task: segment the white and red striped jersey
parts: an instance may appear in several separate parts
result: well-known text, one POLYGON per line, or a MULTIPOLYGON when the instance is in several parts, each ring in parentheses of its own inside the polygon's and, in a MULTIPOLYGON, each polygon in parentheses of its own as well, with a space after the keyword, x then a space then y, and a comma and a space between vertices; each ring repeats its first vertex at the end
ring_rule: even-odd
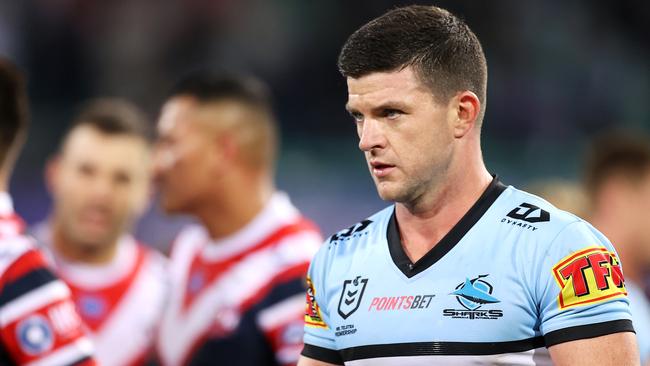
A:
POLYGON ((25 224, 14 212, 11 199, 7 193, 0 191, 0 364, 39 365, 47 366, 62 365, 96 365, 95 361, 92 357, 93 348, 91 342, 84 334, 81 321, 70 298, 71 293, 68 287, 49 270, 45 258, 36 248, 33 241, 22 234, 25 224))
POLYGON ((276 193, 262 211, 242 229, 226 238, 211 240, 205 229, 199 226, 190 226, 181 232, 173 246, 171 257, 172 287, 170 301, 163 318, 158 346, 159 359, 165 366, 210 364, 233 365, 292 365, 296 363, 301 350, 304 319, 304 278, 310 261, 322 241, 318 229, 300 214, 284 193, 276 193))
POLYGON ((58 275, 65 281, 72 291, 72 297, 95 345, 96 358, 102 366, 130 366, 143 365, 154 357, 154 345, 161 315, 166 301, 168 287, 167 261, 160 253, 136 242, 133 237, 126 235, 121 238, 114 257, 108 264, 94 265, 67 261, 58 255, 51 245, 51 236, 46 225, 41 224, 33 233, 48 255, 50 261, 58 275))

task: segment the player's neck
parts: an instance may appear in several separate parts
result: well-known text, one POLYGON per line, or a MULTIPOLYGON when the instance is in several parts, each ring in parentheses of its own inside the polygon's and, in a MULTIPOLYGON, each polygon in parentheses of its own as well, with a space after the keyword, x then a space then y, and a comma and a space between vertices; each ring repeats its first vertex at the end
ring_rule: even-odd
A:
POLYGON ((412 261, 416 262, 435 246, 461 219, 477 201, 489 185, 493 178, 484 168, 459 172, 459 174, 451 174, 447 177, 421 201, 414 205, 409 205, 400 203, 396 204, 396 218, 398 222, 404 250, 412 261))
POLYGON ((0 171, 0 192, 8 192, 8 188, 9 184, 8 183, 9 179, 8 178, 8 174, 1 170, 0 171))
POLYGON ((103 245, 91 246, 78 243, 74 243, 68 239, 58 225, 54 224, 52 227, 52 248, 58 257, 67 262, 73 262, 94 265, 102 265, 110 263, 114 259, 117 252, 118 240, 109 245, 103 245))
POLYGON ((217 195, 221 198, 219 202, 207 202, 197 215, 199 219, 206 228, 212 239, 219 239, 230 235, 242 229, 256 217, 264 208, 270 199, 275 189, 272 183, 268 181, 260 182, 253 184, 239 184, 234 186, 226 192, 222 192, 217 195))

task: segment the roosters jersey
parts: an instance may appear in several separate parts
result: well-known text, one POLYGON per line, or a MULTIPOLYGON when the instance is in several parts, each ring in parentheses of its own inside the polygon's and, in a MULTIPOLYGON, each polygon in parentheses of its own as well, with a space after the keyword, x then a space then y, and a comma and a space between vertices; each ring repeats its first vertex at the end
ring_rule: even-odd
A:
POLYGON ((609 241, 589 224, 535 196, 501 184, 495 178, 479 200, 437 245, 416 263, 412 263, 403 249, 393 207, 389 207, 358 224, 331 237, 315 256, 309 271, 304 356, 335 364, 358 365, 494 365, 550 365, 551 361, 546 347, 568 341, 633 330, 624 280, 617 254, 609 241))
POLYGON ((5 193, 0 193, 0 365, 95 365, 92 355, 92 343, 84 334, 81 321, 75 311, 68 287, 49 270, 42 254, 36 250, 32 240, 21 234, 24 228, 24 222, 14 214, 10 197, 5 193))
POLYGON ((284 194, 276 193, 260 214, 241 230, 223 239, 212 240, 202 227, 192 226, 182 230, 174 244, 171 256, 172 294, 163 319, 158 347, 160 359, 166 366, 207 364, 224 365, 288 365, 296 363, 302 348, 304 305, 304 279, 310 260, 320 245, 321 237, 314 225, 302 217, 284 194))
POLYGON ((41 225, 34 230, 34 234, 46 252, 57 273, 70 287, 76 307, 94 342, 96 357, 101 365, 112 366, 141 365, 152 359, 157 329, 166 299, 168 287, 167 265, 166 260, 161 254, 138 243, 130 236, 124 236, 119 242, 115 256, 110 263, 102 265, 91 265, 69 262, 58 256, 51 247, 51 237, 46 225, 41 225))

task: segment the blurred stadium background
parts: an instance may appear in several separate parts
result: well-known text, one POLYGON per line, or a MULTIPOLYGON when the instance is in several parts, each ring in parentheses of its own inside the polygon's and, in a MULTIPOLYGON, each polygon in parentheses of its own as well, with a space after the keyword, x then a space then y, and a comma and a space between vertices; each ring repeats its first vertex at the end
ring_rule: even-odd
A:
MULTIPOLYGON (((79 104, 89 97, 120 96, 139 104, 154 121, 167 88, 183 72, 201 66, 227 67, 250 71, 269 83, 274 93, 276 110, 281 122, 283 145, 277 180, 280 188, 290 193, 295 204, 320 225, 326 234, 345 227, 387 204, 378 199, 357 145, 353 124, 343 108, 346 98, 345 81, 337 74, 336 59, 341 45, 349 34, 361 24, 395 6, 413 3, 400 1, 196 0, 177 1, 163 0, 0 0, 0 52, 16 61, 28 73, 32 110, 32 123, 29 139, 16 171, 11 187, 19 213, 31 223, 44 219, 50 202, 43 181, 42 166, 55 150, 61 136, 79 104)), ((543 177, 578 178, 583 147, 589 137, 614 127, 650 131, 650 2, 628 0, 610 1, 575 0, 569 1, 433 1, 465 18, 482 41, 489 63, 488 109, 483 130, 483 147, 487 166, 508 184, 520 185, 543 177)), ((165 217, 154 204, 137 229, 140 239, 165 250, 183 219, 165 217)))

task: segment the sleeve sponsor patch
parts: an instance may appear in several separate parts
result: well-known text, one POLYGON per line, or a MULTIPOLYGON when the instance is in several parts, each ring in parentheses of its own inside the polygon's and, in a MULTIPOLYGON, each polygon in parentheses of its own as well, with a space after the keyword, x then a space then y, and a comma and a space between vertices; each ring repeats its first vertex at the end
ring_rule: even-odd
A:
POLYGON ((590 247, 574 253, 560 260, 552 269, 555 279, 561 290, 558 296, 558 305, 561 310, 573 307, 592 304, 627 295, 624 280, 619 261, 615 253, 603 247, 590 247))
POLYGON ((307 326, 317 328, 323 328, 328 329, 327 325, 322 318, 319 306, 315 298, 315 291, 311 279, 307 276, 307 290, 306 301, 305 324, 307 326))

